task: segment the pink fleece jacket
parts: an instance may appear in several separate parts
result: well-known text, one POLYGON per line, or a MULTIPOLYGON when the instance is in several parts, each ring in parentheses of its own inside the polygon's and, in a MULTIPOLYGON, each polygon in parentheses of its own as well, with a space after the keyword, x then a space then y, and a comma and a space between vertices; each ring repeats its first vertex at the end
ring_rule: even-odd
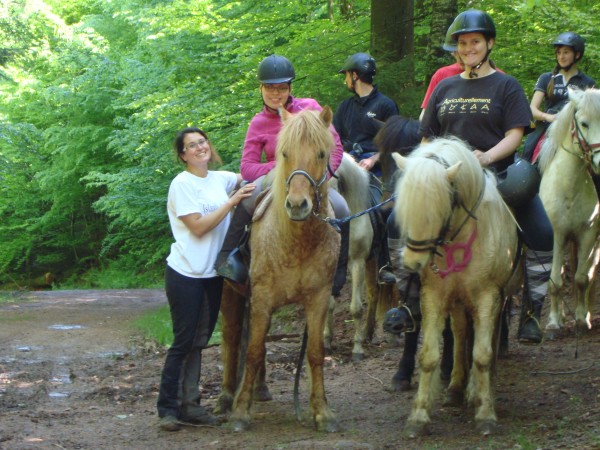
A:
MULTIPOLYGON (((249 125, 244 145, 241 161, 241 173, 244 180, 251 182, 266 174, 275 167, 275 156, 277 137, 282 125, 281 119, 277 113, 269 111, 265 106, 262 111, 254 116, 249 125), (266 162, 262 162, 263 152, 265 156, 266 162)), ((321 111, 323 109, 316 100, 309 98, 292 98, 285 108, 292 113, 296 113, 306 109, 321 111)), ((343 148, 339 136, 332 125, 330 130, 334 138, 335 146, 330 153, 330 169, 335 173, 341 162, 343 154, 343 148)))

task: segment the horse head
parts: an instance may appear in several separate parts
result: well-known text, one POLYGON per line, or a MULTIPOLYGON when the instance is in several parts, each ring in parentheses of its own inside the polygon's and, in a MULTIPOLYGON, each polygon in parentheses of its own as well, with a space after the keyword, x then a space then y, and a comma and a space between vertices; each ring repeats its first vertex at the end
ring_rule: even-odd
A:
POLYGON ((332 121, 332 111, 327 105, 321 112, 306 110, 293 115, 281 107, 280 112, 283 125, 278 137, 276 156, 276 182, 285 184, 285 209, 290 219, 294 221, 303 221, 309 218, 312 213, 328 207, 327 203, 322 201, 327 195, 326 189, 327 165, 331 150, 334 146, 333 138, 329 128, 332 121))
POLYGON ((569 96, 574 110, 571 123, 571 135, 574 142, 577 143, 584 159, 590 164, 592 170, 596 175, 600 174, 600 90, 596 89, 590 89, 583 91, 577 89, 569 88, 569 96))
POLYGON ((404 267, 411 271, 419 272, 427 265, 439 246, 444 244, 450 227, 454 209, 456 205, 456 192, 453 185, 462 165, 461 161, 456 162, 450 166, 432 155, 428 158, 408 158, 394 152, 392 156, 398 167, 403 173, 396 187, 397 203, 395 210, 395 218, 406 241, 402 256, 404 267))

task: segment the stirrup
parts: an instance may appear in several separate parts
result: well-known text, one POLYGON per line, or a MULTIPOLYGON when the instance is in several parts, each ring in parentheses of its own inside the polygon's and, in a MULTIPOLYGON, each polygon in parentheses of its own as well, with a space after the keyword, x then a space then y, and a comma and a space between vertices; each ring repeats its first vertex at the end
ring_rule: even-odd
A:
POLYGON ((388 263, 381 267, 378 272, 378 276, 377 280, 379 285, 395 285, 397 281, 395 276, 393 273, 391 264, 388 263))
MULTIPOLYGON (((526 344, 539 344, 543 339, 543 333, 541 329, 540 323, 537 317, 536 317, 530 312, 527 316, 519 330, 518 337, 519 342, 526 344), (535 325, 535 331, 528 334, 524 334, 524 331, 532 321, 535 325)), ((529 325, 530 328, 533 325, 529 325)))

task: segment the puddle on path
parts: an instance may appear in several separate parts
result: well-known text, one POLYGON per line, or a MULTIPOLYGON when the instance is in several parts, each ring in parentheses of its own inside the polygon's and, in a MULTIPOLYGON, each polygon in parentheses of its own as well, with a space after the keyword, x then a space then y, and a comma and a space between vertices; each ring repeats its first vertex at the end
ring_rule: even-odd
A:
POLYGON ((79 325, 71 325, 57 324, 53 324, 55 325, 51 325, 47 328, 54 330, 69 330, 80 329, 84 328, 83 326, 79 325))

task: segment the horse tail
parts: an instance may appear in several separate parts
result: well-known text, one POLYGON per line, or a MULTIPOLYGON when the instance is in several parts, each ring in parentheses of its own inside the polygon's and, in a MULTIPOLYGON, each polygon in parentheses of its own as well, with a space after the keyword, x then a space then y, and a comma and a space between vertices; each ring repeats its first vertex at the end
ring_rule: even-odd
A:
POLYGON ((358 165, 349 154, 344 153, 341 165, 336 172, 337 180, 332 179, 331 182, 338 191, 345 199, 352 214, 365 210, 369 205, 369 173, 358 165))

